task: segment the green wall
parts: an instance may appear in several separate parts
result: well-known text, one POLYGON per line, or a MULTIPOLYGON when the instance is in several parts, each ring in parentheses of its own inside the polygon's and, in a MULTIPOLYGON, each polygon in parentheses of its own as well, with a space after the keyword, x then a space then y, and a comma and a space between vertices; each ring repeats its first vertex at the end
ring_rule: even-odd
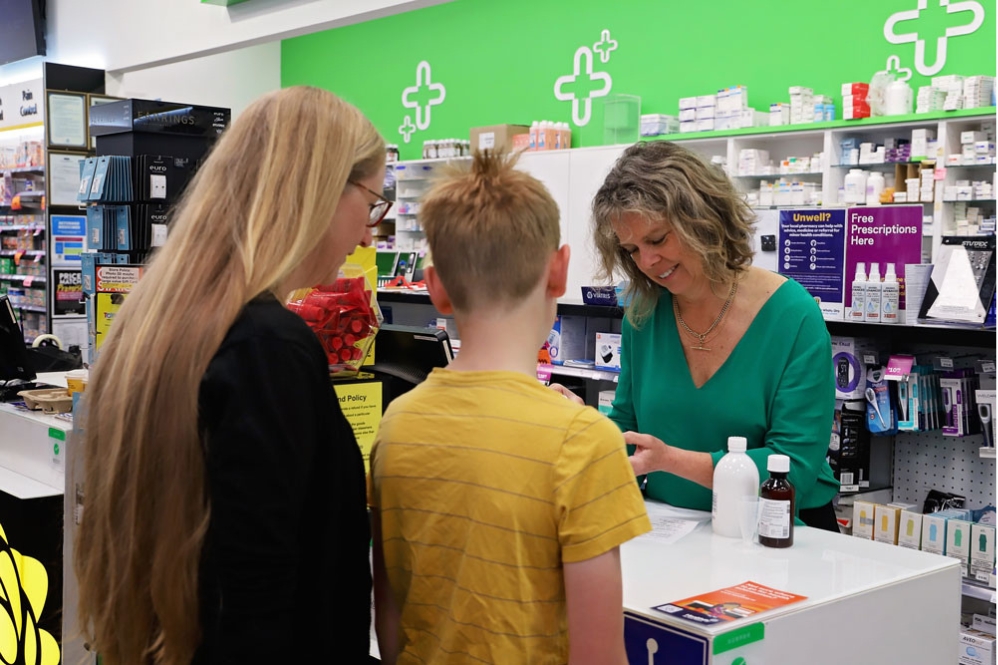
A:
MULTIPOLYGON (((884 69, 889 56, 897 55, 903 68, 916 69, 916 42, 892 44, 885 37, 885 23, 899 11, 918 17, 895 24, 893 34, 916 34, 926 42, 924 60, 930 67, 936 60, 936 39, 974 21, 974 6, 984 18, 974 33, 946 38, 946 62, 939 74, 996 75, 995 0, 950 0, 951 13, 936 0, 927 0, 927 8, 915 14, 919 0, 622 0, 612 3, 589 0, 456 0, 447 4, 283 41, 282 46, 282 86, 309 84, 332 90, 361 108, 390 142, 400 143, 402 159, 417 158, 424 139, 467 138, 469 127, 503 123, 529 124, 533 120, 572 121, 572 102, 555 99, 555 80, 572 72, 576 49, 598 43, 605 29, 618 44, 604 64, 596 53, 592 71, 608 73, 612 79, 611 93, 640 95, 643 113, 677 113, 678 98, 713 93, 720 87, 747 85, 750 105, 762 111, 774 102, 789 102, 789 86, 800 85, 834 97, 841 117, 840 86, 847 81, 869 81, 874 72, 884 69), (430 64, 432 83, 442 83, 447 93, 442 103, 431 107, 429 128, 414 132, 408 145, 398 131, 407 115, 415 123, 414 109, 403 107, 403 90, 416 84, 417 68, 422 60, 430 64)), ((602 143, 602 123, 595 103, 592 120, 584 127, 573 127, 575 147, 602 143)), ((912 86, 926 85, 929 78, 913 70, 912 86)), ((436 98, 440 92, 423 88, 423 98, 436 98)))

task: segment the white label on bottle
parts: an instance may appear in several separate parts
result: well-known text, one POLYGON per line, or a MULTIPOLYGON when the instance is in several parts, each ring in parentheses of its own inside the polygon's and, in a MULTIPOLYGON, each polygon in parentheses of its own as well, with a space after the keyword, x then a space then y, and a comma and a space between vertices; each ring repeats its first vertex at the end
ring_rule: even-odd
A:
POLYGON ((759 536, 780 539, 789 538, 791 522, 790 507, 790 501, 782 500, 760 499, 759 536))

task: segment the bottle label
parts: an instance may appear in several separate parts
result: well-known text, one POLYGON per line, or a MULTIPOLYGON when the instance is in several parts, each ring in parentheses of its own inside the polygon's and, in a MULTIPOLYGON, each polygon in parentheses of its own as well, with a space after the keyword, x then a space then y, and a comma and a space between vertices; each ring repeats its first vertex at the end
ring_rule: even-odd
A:
POLYGON ((784 539, 789 538, 792 517, 790 513, 790 501, 782 500, 760 499, 759 536, 778 539, 784 539))

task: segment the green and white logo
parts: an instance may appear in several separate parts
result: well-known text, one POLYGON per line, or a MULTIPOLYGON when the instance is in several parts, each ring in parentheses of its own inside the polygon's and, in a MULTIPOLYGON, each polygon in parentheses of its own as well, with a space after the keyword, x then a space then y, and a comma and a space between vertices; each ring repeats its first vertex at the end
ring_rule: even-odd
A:
POLYGON ((618 42, 612 39, 609 30, 603 29, 601 35, 601 40, 595 43, 592 48, 586 46, 578 47, 573 58, 573 72, 556 79, 554 87, 555 98, 560 101, 570 101, 572 105, 572 120, 575 125, 581 127, 587 125, 591 119, 592 99, 608 95, 612 88, 612 78, 608 72, 594 71, 594 51, 599 54, 601 63, 608 63, 612 52, 618 48, 618 42))
POLYGON ((942 35, 936 36, 935 59, 932 65, 926 62, 926 45, 935 35, 918 30, 928 30, 927 21, 921 14, 928 11, 928 0, 918 0, 916 9, 898 12, 889 16, 884 26, 884 36, 889 43, 898 44, 915 43, 915 67, 919 74, 927 77, 936 75, 945 67, 947 56, 947 43, 949 38, 973 34, 984 23, 985 11, 982 5, 975 0, 966 0, 954 2, 950 0, 938 0, 938 6, 945 9, 947 14, 958 16, 958 24, 946 27, 942 35), (899 24, 906 24, 907 32, 898 32, 899 24))
MULTIPOLYGON (((422 61, 417 65, 416 74, 416 85, 405 88, 402 93, 402 103, 403 107, 415 110, 415 128, 421 130, 428 130, 431 124, 431 115, 432 107, 442 104, 446 98, 446 89, 444 85, 438 82, 432 82, 431 65, 426 61, 422 61)), ((403 135, 406 143, 410 142, 412 131, 412 118, 406 114, 403 124, 399 129, 399 133, 403 135)))

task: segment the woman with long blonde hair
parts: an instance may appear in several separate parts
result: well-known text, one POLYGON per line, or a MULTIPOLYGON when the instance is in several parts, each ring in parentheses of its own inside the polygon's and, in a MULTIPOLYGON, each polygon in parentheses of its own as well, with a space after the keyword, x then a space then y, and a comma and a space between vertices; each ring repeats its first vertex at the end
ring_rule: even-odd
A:
POLYGON ((119 312, 90 377, 81 445, 85 468, 85 505, 75 550, 81 629, 106 665, 310 662, 321 649, 333 648, 342 662, 364 663, 369 645, 370 574, 368 564, 369 538, 361 454, 329 383, 327 363, 319 342, 303 321, 280 304, 291 290, 333 280, 349 251, 371 242, 371 230, 391 205, 382 198, 386 146, 371 123, 355 108, 325 90, 297 86, 265 95, 247 108, 220 139, 175 211, 170 237, 119 312))

